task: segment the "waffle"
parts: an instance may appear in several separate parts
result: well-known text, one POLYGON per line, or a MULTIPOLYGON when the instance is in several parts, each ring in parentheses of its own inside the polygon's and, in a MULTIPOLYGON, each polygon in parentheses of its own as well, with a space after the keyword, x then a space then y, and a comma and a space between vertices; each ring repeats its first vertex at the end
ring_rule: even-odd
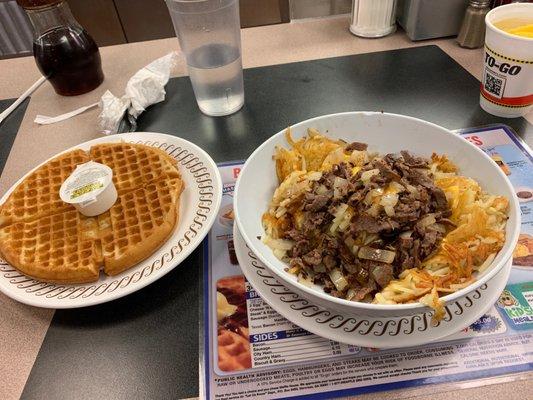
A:
POLYGON ((81 164, 89 161, 88 155, 81 150, 74 150, 59 156, 51 160, 37 169, 19 184, 0 208, 0 227, 19 222, 26 221, 24 222, 34 221, 40 218, 63 212, 74 210, 74 207, 62 201, 59 196, 59 189, 62 183, 72 172, 78 164, 81 164))
POLYGON ((180 178, 180 174, 176 167, 176 160, 171 157, 164 151, 156 148, 140 144, 122 143, 107 143, 96 145, 91 147, 90 152, 90 156, 92 160, 110 167, 113 171, 113 181, 119 194, 123 194, 136 189, 152 182, 164 179, 180 178))
POLYGON ((20 222, 0 228, 0 240, 2 253, 6 260, 28 276, 47 281, 77 283, 89 282, 98 279, 99 273, 99 266, 102 262, 101 251, 96 240, 98 236, 98 228, 96 219, 85 217, 75 210, 71 210, 51 216, 46 216, 30 222, 20 222))
POLYGON ((218 280, 216 287, 218 292, 222 293, 225 297, 228 303, 238 307, 234 313, 218 321, 218 364, 220 369, 224 371, 236 371, 251 368, 251 356, 249 340, 249 335, 244 275, 226 277, 218 280))
POLYGON ((70 283, 83 283, 97 280, 101 266, 108 275, 116 275, 148 257, 171 235, 179 219, 179 201, 183 185, 175 160, 162 150, 142 145, 122 143, 110 143, 93 146, 89 154, 81 150, 75 150, 57 157, 40 167, 21 182, 0 208, 0 254, 12 265, 28 276, 49 282, 70 283), (72 206, 60 200, 59 189, 64 181, 78 165, 92 160, 110 166, 113 171, 113 179, 119 193, 117 202, 110 210, 94 218, 85 217, 72 206))
POLYGON ((237 371, 251 368, 251 354, 249 341, 239 334, 226 330, 220 330, 218 334, 218 365, 221 371, 237 371))
POLYGON ((169 237, 177 223, 179 210, 179 198, 183 188, 183 182, 179 179, 157 181, 139 189, 121 195, 113 207, 107 212, 97 217, 100 230, 104 260, 104 272, 109 275, 115 275, 144 259, 152 253, 169 237))

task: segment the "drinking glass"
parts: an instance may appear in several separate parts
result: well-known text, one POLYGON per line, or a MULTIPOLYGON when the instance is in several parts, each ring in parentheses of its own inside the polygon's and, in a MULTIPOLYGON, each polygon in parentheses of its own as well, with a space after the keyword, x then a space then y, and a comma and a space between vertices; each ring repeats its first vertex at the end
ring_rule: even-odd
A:
POLYGON ((239 5, 238 0, 166 0, 175 30, 182 50, 186 58, 189 74, 198 106, 203 113, 212 116, 220 116, 232 114, 240 109, 244 103, 244 95, 241 51, 239 5))

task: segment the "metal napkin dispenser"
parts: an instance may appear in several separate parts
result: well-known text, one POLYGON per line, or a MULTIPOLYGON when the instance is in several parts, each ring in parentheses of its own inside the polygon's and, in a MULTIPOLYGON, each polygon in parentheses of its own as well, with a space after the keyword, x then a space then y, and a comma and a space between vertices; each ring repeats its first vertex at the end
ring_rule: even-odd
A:
POLYGON ((468 0, 398 0, 397 19, 399 24, 406 32, 408 37, 413 41, 458 35, 465 11, 468 5, 468 0))

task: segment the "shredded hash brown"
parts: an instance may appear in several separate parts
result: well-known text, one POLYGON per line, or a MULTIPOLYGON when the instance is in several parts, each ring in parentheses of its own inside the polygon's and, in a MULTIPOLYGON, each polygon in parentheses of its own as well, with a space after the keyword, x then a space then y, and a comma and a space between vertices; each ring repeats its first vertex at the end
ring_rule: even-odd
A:
MULTIPOLYGON (((488 268, 504 244, 509 201, 504 197, 487 194, 475 180, 458 174, 458 168, 444 155, 438 155, 434 153, 429 161, 429 173, 435 185, 444 192, 451 212, 449 219, 452 223, 435 251, 422 261, 419 266, 405 269, 391 280, 370 299, 362 300, 380 304, 392 304, 420 302, 435 309, 434 319, 439 320, 444 316, 444 307, 439 297, 459 290, 474 282, 476 275, 488 268)), ((305 195, 311 191, 311 187, 336 165, 343 162, 356 174, 371 160, 382 156, 366 151, 348 151, 346 142, 329 138, 310 128, 307 136, 295 141, 287 128, 286 138, 290 148, 277 147, 274 157, 279 185, 274 194, 269 209, 262 217, 265 234, 263 240, 281 260, 288 262, 288 253, 295 243, 284 238, 284 233, 293 226, 302 225, 304 216, 302 203, 305 195)), ((348 224, 354 219, 354 210, 348 206, 338 209, 328 231, 346 236, 348 224)), ((302 283, 310 285, 308 274, 302 272, 302 268, 290 265, 289 272, 297 275, 302 283)))

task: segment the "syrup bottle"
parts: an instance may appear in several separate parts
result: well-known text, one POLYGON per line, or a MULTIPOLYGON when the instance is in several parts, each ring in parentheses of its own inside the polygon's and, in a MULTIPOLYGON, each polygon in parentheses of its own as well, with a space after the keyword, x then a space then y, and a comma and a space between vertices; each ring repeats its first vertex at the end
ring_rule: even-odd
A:
POLYGON ((68 4, 63 0, 17 0, 18 4, 24 8, 32 24, 34 33, 33 52, 38 67, 42 73, 50 82, 58 94, 66 96, 80 95, 88 92, 99 86, 104 78, 99 50, 93 39, 75 19, 72 15, 68 4))

